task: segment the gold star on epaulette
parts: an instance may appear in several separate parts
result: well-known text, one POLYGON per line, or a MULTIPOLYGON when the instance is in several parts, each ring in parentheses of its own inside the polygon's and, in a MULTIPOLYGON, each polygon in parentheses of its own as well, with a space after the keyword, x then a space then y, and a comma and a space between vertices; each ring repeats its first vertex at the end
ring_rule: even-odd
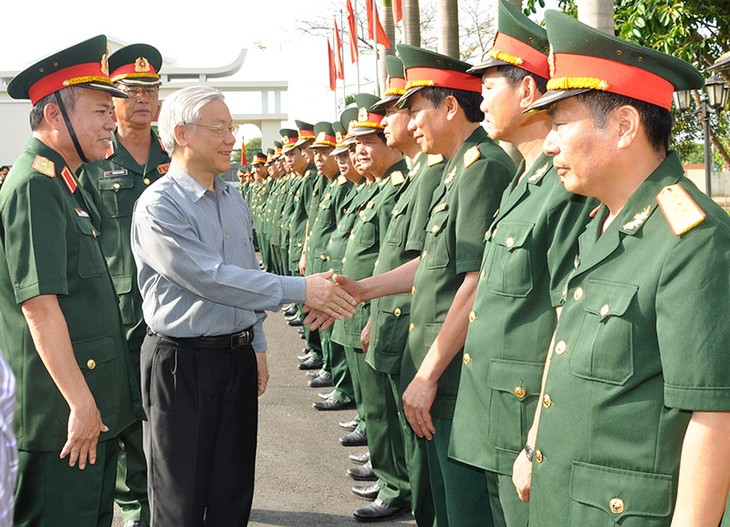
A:
POLYGON ((634 231, 638 229, 646 220, 649 216, 651 211, 651 207, 652 206, 648 205, 641 211, 635 214, 633 218, 622 226, 622 229, 628 231, 634 231))
POLYGON ((477 144, 467 150, 464 155, 464 167, 467 168, 469 167, 480 158, 481 154, 479 150, 477 144))
POLYGON ((687 232, 704 221, 706 214, 699 206, 679 184, 675 184, 663 188, 656 197, 656 199, 674 235, 679 236, 687 232))
POLYGON ((546 163, 541 167, 532 175, 528 179, 529 183, 533 184, 541 180, 550 169, 550 163, 546 163))
POLYGON ((54 178, 55 176, 55 166, 54 162, 42 156, 37 155, 34 160, 32 167, 33 170, 49 177, 54 178))
POLYGON ((394 171, 391 175, 390 179, 391 181, 392 186, 398 186, 402 184, 405 180, 405 177, 401 171, 394 171))
POLYGON ((431 154, 427 155, 427 165, 430 167, 438 164, 444 161, 444 156, 441 154, 431 154))

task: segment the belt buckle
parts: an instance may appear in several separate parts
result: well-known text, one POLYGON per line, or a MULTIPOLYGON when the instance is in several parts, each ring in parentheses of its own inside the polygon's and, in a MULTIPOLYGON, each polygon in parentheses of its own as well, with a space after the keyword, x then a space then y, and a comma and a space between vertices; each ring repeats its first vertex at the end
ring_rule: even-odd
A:
POLYGON ((249 344, 250 340, 249 331, 245 330, 231 336, 231 349, 235 349, 239 347, 242 347, 249 344))

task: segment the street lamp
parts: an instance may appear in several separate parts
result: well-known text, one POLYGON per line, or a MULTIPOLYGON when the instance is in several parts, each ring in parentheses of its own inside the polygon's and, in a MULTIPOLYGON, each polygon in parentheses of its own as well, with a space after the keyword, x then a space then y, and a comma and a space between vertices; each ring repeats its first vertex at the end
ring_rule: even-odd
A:
MULTIPOLYGON (((713 74, 710 78, 706 80, 703 91, 699 94, 700 107, 699 110, 703 124, 704 146, 704 159, 706 194, 711 197, 712 156, 710 138, 710 111, 719 112, 727 106, 730 88, 721 77, 713 74)), ((692 94, 691 90, 683 90, 674 93, 674 103, 678 110, 683 111, 689 109, 692 105, 692 94)))

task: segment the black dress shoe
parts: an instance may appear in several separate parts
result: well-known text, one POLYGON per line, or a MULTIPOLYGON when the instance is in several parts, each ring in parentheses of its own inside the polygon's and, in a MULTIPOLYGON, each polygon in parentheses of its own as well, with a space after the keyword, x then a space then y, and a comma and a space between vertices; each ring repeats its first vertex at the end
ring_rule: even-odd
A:
POLYGON ((333 379, 330 373, 325 371, 325 372, 321 374, 317 377, 308 383, 310 387, 315 388, 329 387, 333 386, 333 379))
POLYGON ((322 392, 318 393, 318 397, 323 400, 326 400, 334 397, 335 391, 333 390, 329 392, 322 392))
POLYGON ((290 317, 297 314, 298 310, 297 306, 292 304, 288 309, 284 311, 285 318, 286 317, 290 317))
POLYGON ((361 466, 348 468, 346 472, 348 476, 352 478, 357 481, 377 481, 377 477, 374 473, 371 463, 369 461, 361 466))
POLYGON ((354 430, 357 426, 358 425, 358 421, 354 419, 353 419, 349 421, 339 421, 338 425, 343 428, 350 431, 354 430))
POLYGON ((348 459, 355 463, 362 465, 369 462, 370 457, 369 452, 370 451, 366 451, 362 453, 350 454, 348 457, 348 459))
POLYGON ((339 410, 350 409, 354 407, 354 402, 342 402, 332 398, 322 401, 313 403, 312 406, 316 409, 322 411, 334 411, 339 410))
POLYGON ((325 370, 310 370, 306 372, 306 374, 307 376, 313 379, 319 377, 322 373, 325 370))
POLYGON ((311 356, 311 350, 303 350, 303 354, 299 355, 297 355, 297 359, 301 362, 303 362, 310 358, 311 356))
POLYGON ((386 503, 379 499, 374 499, 376 500, 372 503, 354 511, 353 515, 356 520, 362 522, 377 522, 386 520, 392 518, 409 509, 407 506, 397 506, 386 503))
POLYGON ((297 317, 287 322, 288 324, 289 325, 293 327, 299 327, 303 326, 303 324, 302 320, 297 317))
POLYGON ((339 439, 340 443, 344 446, 348 447, 363 446, 367 446, 367 434, 357 429, 355 429, 339 439))
POLYGON ((310 357, 310 358, 299 364, 298 367, 301 370, 316 370, 321 369, 323 363, 321 359, 310 357))
POLYGON ((355 486, 351 488, 352 492, 362 498, 369 500, 375 500, 379 493, 380 489, 380 485, 376 482, 366 486, 355 486))

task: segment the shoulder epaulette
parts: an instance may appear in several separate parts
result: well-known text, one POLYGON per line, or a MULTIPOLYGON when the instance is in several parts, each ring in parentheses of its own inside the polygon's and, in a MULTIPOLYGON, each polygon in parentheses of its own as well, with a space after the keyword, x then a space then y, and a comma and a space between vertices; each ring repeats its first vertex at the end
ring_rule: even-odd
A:
POLYGON ((32 169, 37 172, 45 175, 54 179, 55 175, 55 166, 54 162, 49 159, 39 155, 36 155, 32 165, 32 169))
POLYGON ((345 176, 341 175, 340 174, 337 178, 337 184, 340 186, 344 185, 347 181, 347 179, 345 176))
POLYGON ((656 199, 662 212, 675 236, 679 236, 687 232, 704 221, 706 214, 700 207, 679 184, 673 184, 663 188, 657 195, 656 199))
POLYGON ((441 154, 431 154, 427 155, 427 166, 431 167, 440 163, 444 161, 444 156, 441 154))
POLYGON ((477 145, 475 145, 467 150, 464 155, 464 167, 467 168, 469 167, 481 157, 481 153, 477 145))
POLYGON ((404 175, 401 171, 395 171, 391 174, 390 178, 392 186, 398 186, 402 184, 405 180, 406 179, 404 175))

